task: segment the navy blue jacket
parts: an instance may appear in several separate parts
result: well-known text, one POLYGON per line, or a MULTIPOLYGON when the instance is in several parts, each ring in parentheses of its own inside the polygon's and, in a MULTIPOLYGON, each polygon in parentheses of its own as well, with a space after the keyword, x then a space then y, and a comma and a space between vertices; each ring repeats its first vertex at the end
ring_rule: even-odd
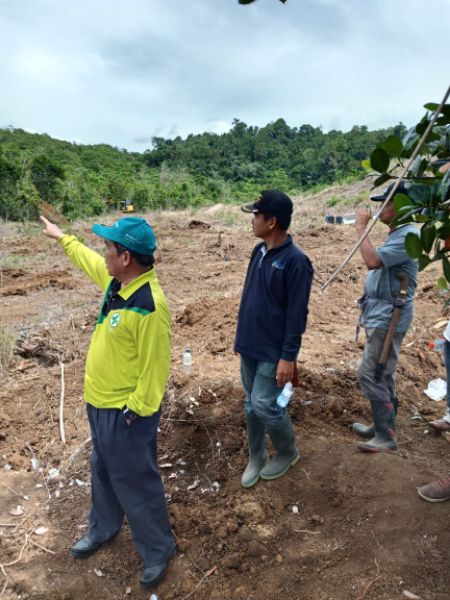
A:
POLYGON ((307 256, 294 243, 289 235, 287 240, 278 247, 268 250, 264 242, 254 248, 251 256, 243 291, 239 312, 235 346, 235 351, 246 357, 265 362, 278 363, 280 358, 289 361, 296 360, 301 344, 301 335, 305 332, 308 310, 308 304, 313 274, 313 268, 307 256))

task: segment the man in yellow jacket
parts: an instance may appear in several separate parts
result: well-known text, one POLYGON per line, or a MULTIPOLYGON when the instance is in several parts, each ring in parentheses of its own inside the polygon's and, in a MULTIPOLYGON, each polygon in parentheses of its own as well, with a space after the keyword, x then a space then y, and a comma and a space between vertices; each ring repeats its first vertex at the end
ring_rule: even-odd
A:
POLYGON ((133 217, 120 218, 112 227, 96 224, 92 231, 105 240, 104 257, 85 246, 72 235, 65 235, 57 226, 41 216, 48 237, 58 240, 70 260, 101 288, 105 295, 92 337, 86 361, 84 392, 93 444, 91 460, 92 498, 88 533, 71 548, 74 558, 85 558, 117 534, 126 515, 138 552, 144 561, 144 571, 140 581, 143 586, 152 586, 164 576, 168 561, 175 548, 162 481, 157 466, 157 434, 161 403, 169 375, 170 361, 170 335, 171 319, 166 300, 153 266, 156 240, 153 230, 144 219, 133 217))

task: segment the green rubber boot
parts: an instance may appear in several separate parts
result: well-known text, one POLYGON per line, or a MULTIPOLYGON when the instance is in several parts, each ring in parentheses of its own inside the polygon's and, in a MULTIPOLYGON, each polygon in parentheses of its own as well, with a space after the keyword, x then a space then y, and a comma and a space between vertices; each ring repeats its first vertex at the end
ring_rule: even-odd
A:
POLYGON ((373 424, 371 425, 365 425, 361 423, 357 422, 356 422, 352 424, 352 431, 361 437, 369 439, 373 437, 375 434, 375 428, 373 424))
POLYGON ((295 442, 295 435, 289 415, 287 411, 280 423, 275 426, 267 427, 267 431, 274 447, 276 451, 275 455, 265 467, 261 470, 260 475, 261 479, 270 480, 275 479, 285 474, 289 468, 297 462, 300 454, 295 442))
POLYGON ((247 415, 247 427, 249 451, 249 461, 241 479, 241 485, 245 488, 249 488, 256 484, 260 477, 260 471, 266 464, 268 460, 268 455, 265 448, 265 426, 253 415, 247 415))
MULTIPOLYGON (((375 435, 375 428, 374 424, 370 425, 365 425, 358 422, 352 423, 352 428, 353 432, 363 438, 372 439, 375 435)), ((399 402, 397 397, 392 397, 392 403, 394 408, 394 412, 390 424, 391 428, 395 430, 396 426, 395 420, 398 410, 399 402)))
POLYGON ((398 448, 395 429, 395 415, 394 404, 391 402, 382 402, 372 401, 371 406, 375 429, 375 436, 367 442, 358 444, 358 449, 364 452, 396 452, 398 448))

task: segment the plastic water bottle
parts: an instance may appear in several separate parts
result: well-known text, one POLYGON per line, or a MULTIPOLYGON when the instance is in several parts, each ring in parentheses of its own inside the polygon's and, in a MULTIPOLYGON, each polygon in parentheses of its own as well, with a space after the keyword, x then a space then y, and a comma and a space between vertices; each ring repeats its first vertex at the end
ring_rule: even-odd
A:
POLYGON ((192 374, 192 355, 190 347, 186 347, 184 351, 182 360, 183 368, 184 372, 188 374, 192 374))
POLYGON ((437 352, 443 352, 445 347, 445 340, 443 339, 436 339, 436 340, 429 342, 428 347, 430 350, 433 350, 437 352))
POLYGON ((293 386, 291 382, 287 382, 280 393, 277 398, 277 403, 280 407, 285 408, 288 404, 293 394, 293 386))

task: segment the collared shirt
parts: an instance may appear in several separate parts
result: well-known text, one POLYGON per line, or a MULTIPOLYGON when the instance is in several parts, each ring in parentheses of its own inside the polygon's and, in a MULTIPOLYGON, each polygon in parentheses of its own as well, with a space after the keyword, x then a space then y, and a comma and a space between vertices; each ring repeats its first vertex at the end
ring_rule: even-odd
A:
POLYGON ((170 335, 171 319, 165 296, 159 284, 154 268, 142 274, 124 286, 108 274, 104 258, 78 241, 76 237, 65 235, 60 242, 71 261, 106 293, 92 337, 86 361, 84 389, 85 401, 97 408, 122 408, 126 405, 131 410, 141 416, 149 416, 159 409, 166 387, 170 366, 170 335))
POLYGON ((362 308, 362 323, 365 328, 378 328, 388 330, 391 321, 394 299, 400 288, 400 282, 395 275, 399 270, 408 276, 408 286, 406 302, 402 310, 396 332, 407 332, 413 318, 413 298, 417 284, 418 262, 407 254, 405 247, 405 238, 408 233, 418 234, 418 228, 413 224, 407 224, 390 232, 385 242, 375 250, 383 265, 379 268, 370 270, 366 277, 364 289, 366 298, 362 308))
POLYGON ((313 274, 313 268, 307 256, 293 242, 289 235, 287 240, 278 247, 268 250, 264 242, 255 247, 251 256, 243 291, 239 312, 235 344, 235 350, 245 356, 260 361, 276 363, 281 359, 293 361, 297 358, 301 343, 301 335, 305 332, 308 310, 308 304, 313 274))

